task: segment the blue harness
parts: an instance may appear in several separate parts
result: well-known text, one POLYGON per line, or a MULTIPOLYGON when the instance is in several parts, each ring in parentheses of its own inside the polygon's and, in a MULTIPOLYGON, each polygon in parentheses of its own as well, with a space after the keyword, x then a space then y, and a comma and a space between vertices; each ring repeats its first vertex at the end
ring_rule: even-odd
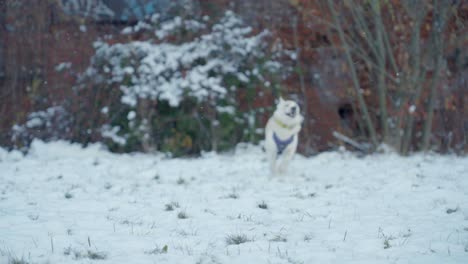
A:
POLYGON ((289 144, 291 144, 294 139, 294 135, 293 135, 289 138, 285 140, 281 140, 276 134, 277 133, 273 133, 273 138, 275 143, 277 147, 277 155, 281 155, 285 149, 289 144))

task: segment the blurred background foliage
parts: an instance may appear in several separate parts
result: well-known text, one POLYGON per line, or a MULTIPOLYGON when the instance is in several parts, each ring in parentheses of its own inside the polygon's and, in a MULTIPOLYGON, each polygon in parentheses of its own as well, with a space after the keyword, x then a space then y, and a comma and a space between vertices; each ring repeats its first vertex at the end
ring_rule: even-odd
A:
POLYGON ((281 94, 299 102, 305 118, 299 151, 307 155, 344 146, 357 151, 374 152, 384 143, 404 155, 416 151, 437 151, 443 153, 465 153, 468 149, 468 40, 467 35, 468 5, 466 1, 423 0, 419 1, 387 0, 383 1, 237 0, 172 0, 55 0, 33 1, 6 0, 0 2, 0 142, 3 147, 27 150, 32 139, 55 140, 62 139, 83 143, 102 142, 116 152, 146 151, 163 151, 175 156, 197 154, 203 151, 227 151, 240 142, 258 143, 263 138, 263 128, 274 107, 274 100, 281 94))

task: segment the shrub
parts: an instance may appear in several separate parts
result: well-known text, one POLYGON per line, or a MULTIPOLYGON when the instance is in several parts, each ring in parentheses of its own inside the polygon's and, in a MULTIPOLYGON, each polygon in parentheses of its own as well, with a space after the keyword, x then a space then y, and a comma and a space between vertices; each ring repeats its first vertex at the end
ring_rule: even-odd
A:
POLYGON ((99 89, 114 100, 104 100, 100 106, 104 121, 99 126, 91 128, 95 133, 99 133, 112 150, 125 151, 144 150, 148 151, 155 150, 170 152, 175 155, 193 154, 203 150, 222 150, 227 149, 242 141, 257 142, 262 134, 257 118, 268 109, 253 106, 253 101, 258 93, 271 92, 279 87, 269 78, 281 70, 281 66, 276 60, 281 54, 281 48, 272 49, 268 31, 256 32, 231 11, 227 11, 221 18, 212 20, 208 17, 178 16, 163 22, 157 14, 147 21, 142 21, 135 26, 124 29, 122 33, 130 36, 137 34, 149 37, 145 40, 111 44, 101 41, 95 43, 96 52, 92 59, 91 65, 81 77, 76 89, 83 93, 90 89, 99 89))

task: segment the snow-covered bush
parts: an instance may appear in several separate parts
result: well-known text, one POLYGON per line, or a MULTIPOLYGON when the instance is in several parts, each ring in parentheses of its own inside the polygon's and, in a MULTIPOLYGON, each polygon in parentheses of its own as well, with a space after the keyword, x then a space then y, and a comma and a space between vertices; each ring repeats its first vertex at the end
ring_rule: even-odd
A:
POLYGON ((231 11, 227 11, 222 17, 213 21, 207 17, 196 18, 187 16, 177 17, 162 22, 157 14, 147 21, 142 21, 132 27, 125 28, 121 34, 130 36, 139 35, 141 40, 110 44, 102 40, 95 43, 96 52, 88 69, 82 77, 79 89, 109 89, 109 93, 118 94, 118 99, 102 105, 102 114, 108 117, 107 122, 100 128, 102 137, 108 138, 113 147, 131 150, 142 148, 146 150, 156 149, 180 154, 208 150, 226 149, 240 141, 250 140, 255 141, 261 132, 257 123, 258 113, 265 110, 252 105, 254 97, 272 91, 276 86, 273 78, 281 69, 281 65, 275 61, 281 54, 280 50, 273 47, 268 31, 256 32, 231 11), (142 36, 150 36, 141 41, 142 36))
POLYGON ((35 138, 46 140, 56 140, 64 138, 70 131, 70 114, 61 106, 53 106, 44 110, 33 112, 28 114, 25 123, 21 124, 17 124, 12 127, 11 134, 11 141, 14 143, 15 147, 21 150, 26 151, 31 141, 35 138))

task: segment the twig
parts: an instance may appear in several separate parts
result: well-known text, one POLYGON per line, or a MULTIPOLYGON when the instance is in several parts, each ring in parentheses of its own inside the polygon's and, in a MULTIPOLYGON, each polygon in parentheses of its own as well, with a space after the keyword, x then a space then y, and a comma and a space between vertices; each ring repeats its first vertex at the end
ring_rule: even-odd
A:
POLYGON ((367 148, 361 144, 342 134, 336 131, 332 131, 334 132, 332 133, 334 137, 352 146, 362 151, 367 153, 368 152, 368 148, 367 148))
POLYGON ((54 252, 54 246, 53 242, 53 238, 51 235, 50 239, 51 243, 51 250, 53 254, 54 252))

